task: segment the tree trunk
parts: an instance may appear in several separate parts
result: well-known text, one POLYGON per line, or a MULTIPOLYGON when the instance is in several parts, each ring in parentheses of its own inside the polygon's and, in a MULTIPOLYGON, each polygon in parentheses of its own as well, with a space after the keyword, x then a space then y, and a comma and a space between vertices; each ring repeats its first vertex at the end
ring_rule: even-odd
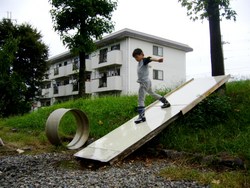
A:
POLYGON ((211 58, 212 72, 212 76, 224 75, 225 74, 224 67, 224 61, 223 54, 221 37, 220 22, 219 6, 218 3, 217 4, 215 0, 209 0, 208 3, 208 7, 207 11, 209 15, 209 19, 210 39, 210 48, 211 58))
POLYGON ((78 84, 79 82, 79 89, 78 96, 80 97, 84 97, 85 95, 85 82, 86 78, 85 69, 86 66, 85 61, 86 63, 85 57, 85 55, 86 57, 85 52, 80 52, 79 55, 80 64, 79 71, 79 79, 78 84))

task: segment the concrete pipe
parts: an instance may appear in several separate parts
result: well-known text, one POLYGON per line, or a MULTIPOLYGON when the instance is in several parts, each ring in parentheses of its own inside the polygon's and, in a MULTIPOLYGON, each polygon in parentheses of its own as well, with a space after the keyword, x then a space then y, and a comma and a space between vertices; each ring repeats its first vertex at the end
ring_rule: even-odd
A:
POLYGON ((49 116, 46 122, 46 126, 45 131, 46 131, 46 135, 51 144, 56 145, 62 145, 62 142, 59 136, 58 131, 59 126, 62 118, 66 113, 71 112, 74 116, 76 121, 77 127, 76 133, 73 139, 67 146, 68 149, 77 149, 84 145, 84 144, 87 140, 89 135, 89 122, 87 117, 83 111, 76 109, 69 109, 61 108, 52 112, 49 116))

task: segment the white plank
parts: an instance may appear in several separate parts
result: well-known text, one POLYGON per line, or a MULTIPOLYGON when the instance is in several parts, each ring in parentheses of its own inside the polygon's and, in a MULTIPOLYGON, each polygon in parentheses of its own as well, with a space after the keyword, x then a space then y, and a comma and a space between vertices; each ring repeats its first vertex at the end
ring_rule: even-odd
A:
POLYGON ((229 76, 219 76, 217 77, 212 77, 199 79, 195 79, 184 85, 171 94, 166 96, 167 100, 171 103, 171 108, 161 109, 161 102, 156 102, 149 106, 146 110, 145 114, 147 121, 139 124, 135 124, 134 121, 137 117, 137 116, 133 118, 119 127, 109 133, 103 137, 94 142, 74 155, 76 157, 95 160, 103 162, 108 162, 121 155, 126 152, 126 156, 129 148, 130 152, 134 151, 138 147, 155 135, 151 134, 169 121, 174 117, 181 112, 184 114, 192 108, 203 99, 219 87, 229 79, 229 76))

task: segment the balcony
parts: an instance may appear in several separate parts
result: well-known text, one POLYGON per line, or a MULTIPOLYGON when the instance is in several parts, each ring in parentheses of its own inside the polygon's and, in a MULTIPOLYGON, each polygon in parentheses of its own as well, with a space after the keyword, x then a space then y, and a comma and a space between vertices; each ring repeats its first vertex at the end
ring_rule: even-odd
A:
POLYGON ((119 50, 112 50, 114 51, 109 51, 107 54, 107 58, 106 62, 100 62, 100 60, 99 55, 97 55, 93 57, 92 58, 92 69, 96 69, 108 66, 115 65, 122 65, 122 52, 119 50))
MULTIPOLYGON (((72 64, 69 64, 65 66, 58 67, 53 69, 51 75, 50 74, 50 79, 54 79, 58 78, 63 77, 77 73, 78 73, 79 69, 79 67, 78 66, 71 63, 72 64)), ((91 60, 87 59, 86 60, 86 71, 91 72, 92 70, 91 64, 91 60)))
MULTIPOLYGON (((67 67, 67 71, 66 75, 74 74, 79 72, 80 65, 78 63, 77 65, 73 63, 66 66, 69 66, 67 67)), ((85 62, 85 71, 91 72, 92 70, 91 64, 91 60, 90 59, 86 59, 85 62)))
POLYGON ((58 96, 65 96, 66 92, 66 90, 65 86, 58 86, 58 96))
POLYGON ((45 88, 47 89, 42 89, 41 97, 44 98, 51 98, 53 93, 53 89, 51 88, 45 88))
POLYGON ((73 68, 73 64, 71 63, 66 66, 64 66, 65 70, 64 68, 64 76, 67 76, 75 73, 79 70, 77 69, 74 70, 73 68))
POLYGON ((107 81, 106 83, 102 83, 104 82, 100 79, 97 79, 93 80, 87 84, 91 84, 92 85, 87 87, 91 88, 91 93, 99 92, 112 91, 121 91, 122 89, 122 80, 121 76, 113 76, 111 77, 107 77, 107 81))
POLYGON ((91 63, 92 63, 90 59, 86 59, 86 66, 85 71, 91 72, 92 71, 92 67, 91 63))
POLYGON ((74 91, 73 90, 73 84, 66 84, 68 85, 59 86, 57 87, 57 91, 59 92, 55 93, 54 92, 54 97, 60 97, 65 96, 74 95, 78 94, 78 90, 74 91))
POLYGON ((85 82, 85 92, 86 94, 90 94, 91 92, 91 82, 87 81, 89 82, 85 82))

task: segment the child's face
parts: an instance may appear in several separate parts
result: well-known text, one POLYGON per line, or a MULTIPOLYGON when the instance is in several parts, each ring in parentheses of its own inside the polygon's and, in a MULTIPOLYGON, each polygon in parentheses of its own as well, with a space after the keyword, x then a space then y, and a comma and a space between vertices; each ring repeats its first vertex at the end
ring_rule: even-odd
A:
POLYGON ((141 55, 137 55, 134 57, 137 62, 139 62, 144 58, 144 54, 139 54, 141 55))

